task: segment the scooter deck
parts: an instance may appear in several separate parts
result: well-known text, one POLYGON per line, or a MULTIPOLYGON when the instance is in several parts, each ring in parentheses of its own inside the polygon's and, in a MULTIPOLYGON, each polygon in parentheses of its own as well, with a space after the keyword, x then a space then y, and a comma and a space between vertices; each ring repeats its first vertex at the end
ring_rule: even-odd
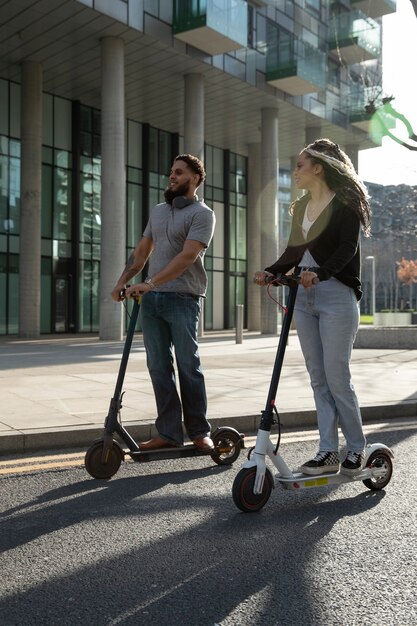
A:
POLYGON ((315 487, 319 487, 332 484, 338 484, 356 481, 362 481, 371 478, 375 473, 369 468, 364 467, 361 472, 355 475, 345 475, 340 472, 334 473, 325 473, 317 475, 308 475, 300 473, 294 473, 293 476, 285 477, 279 475, 275 476, 277 480, 284 488, 289 490, 315 487))
POLYGON ((207 456, 215 453, 215 448, 208 450, 199 450, 194 444, 188 444, 178 447, 168 447, 151 450, 135 451, 127 451, 126 453, 136 462, 144 462, 191 457, 203 456, 207 456))

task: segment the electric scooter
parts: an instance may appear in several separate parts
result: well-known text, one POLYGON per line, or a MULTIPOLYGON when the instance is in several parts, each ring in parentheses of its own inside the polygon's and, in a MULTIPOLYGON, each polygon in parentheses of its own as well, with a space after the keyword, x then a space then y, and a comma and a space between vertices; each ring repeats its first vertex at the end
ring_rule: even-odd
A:
POLYGON ((229 465, 235 461, 244 447, 244 435, 231 427, 217 427, 210 436, 214 444, 214 450, 202 451, 191 443, 178 447, 163 448, 146 451, 140 450, 139 445, 124 427, 121 422, 121 416, 122 402, 124 393, 123 388, 124 379, 136 326, 139 312, 139 299, 135 299, 133 304, 117 380, 113 396, 111 399, 102 437, 94 442, 87 451, 85 457, 85 468, 92 477, 98 479, 110 479, 118 470, 127 453, 134 461, 141 462, 200 456, 210 456, 217 465, 229 465), (119 441, 113 438, 115 434, 129 448, 126 452, 119 441))
POLYGON ((365 461, 361 472, 353 476, 336 473, 325 473, 313 476, 290 470, 278 451, 281 437, 281 424, 275 401, 293 314, 300 277, 293 275, 280 275, 278 278, 271 277, 270 284, 287 286, 289 290, 287 305, 284 309, 283 321, 265 410, 262 413, 255 446, 248 451, 248 458, 236 476, 233 484, 232 495, 235 505, 244 512, 258 512, 269 500, 274 484, 272 472, 266 464, 267 456, 278 471, 277 481, 284 489, 295 490, 356 481, 362 481, 366 487, 372 490, 381 490, 388 484, 392 476, 393 466, 392 460, 394 456, 391 449, 381 443, 367 444, 365 451, 365 461), (274 424, 278 424, 278 439, 276 445, 270 440, 271 430, 274 424))

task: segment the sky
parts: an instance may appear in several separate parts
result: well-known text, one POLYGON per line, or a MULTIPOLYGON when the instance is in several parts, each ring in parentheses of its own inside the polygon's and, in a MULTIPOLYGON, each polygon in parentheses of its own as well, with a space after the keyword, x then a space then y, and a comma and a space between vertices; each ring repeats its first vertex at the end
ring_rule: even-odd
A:
MULTIPOLYGON (((407 118, 417 136, 417 77, 415 68, 417 59, 417 19, 410 0, 397 0, 397 12, 383 17, 383 89, 385 95, 394 95, 395 99, 392 103, 393 107, 407 118)), ((365 181, 386 185, 396 185, 400 184, 417 185, 417 151, 410 151, 389 138, 383 138, 381 147, 360 151, 358 167, 360 177, 365 181)), ((405 129, 401 123, 397 122, 396 134, 406 138, 405 129)))

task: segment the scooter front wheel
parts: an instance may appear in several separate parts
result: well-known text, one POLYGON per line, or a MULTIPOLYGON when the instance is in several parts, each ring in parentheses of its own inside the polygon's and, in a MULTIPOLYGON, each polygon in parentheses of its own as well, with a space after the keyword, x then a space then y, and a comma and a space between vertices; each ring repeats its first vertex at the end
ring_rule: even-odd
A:
POLYGON ((267 502, 271 494, 274 484, 273 476, 271 472, 267 467, 266 470, 261 494, 254 494, 253 490, 256 476, 256 466, 248 468, 242 468, 236 476, 233 485, 232 494, 235 505, 241 510, 245 512, 255 512, 260 510, 267 502))
POLYGON ((117 443, 113 441, 113 445, 104 450, 104 441, 100 440, 92 444, 91 446, 87 451, 85 457, 85 467, 90 476, 97 479, 109 479, 117 473, 123 459, 123 452, 117 443))
POLYGON ((363 480, 363 484, 368 488, 372 490, 381 490, 388 484, 391 478, 393 470, 393 465, 391 457, 388 453, 383 450, 375 450, 369 457, 366 463, 366 467, 370 467, 373 466, 383 471, 379 477, 363 480))

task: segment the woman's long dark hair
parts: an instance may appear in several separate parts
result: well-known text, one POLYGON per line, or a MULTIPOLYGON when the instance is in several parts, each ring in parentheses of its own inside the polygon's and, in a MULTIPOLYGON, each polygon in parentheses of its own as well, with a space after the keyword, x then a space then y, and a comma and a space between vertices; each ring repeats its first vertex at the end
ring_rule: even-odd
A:
POLYGON ((364 235, 369 237, 371 222, 371 212, 369 202, 369 196, 366 187, 359 178, 349 157, 337 144, 326 138, 321 138, 308 145, 303 151, 313 162, 322 165, 326 184, 335 194, 337 199, 343 204, 349 206, 358 216, 363 227, 364 235))

